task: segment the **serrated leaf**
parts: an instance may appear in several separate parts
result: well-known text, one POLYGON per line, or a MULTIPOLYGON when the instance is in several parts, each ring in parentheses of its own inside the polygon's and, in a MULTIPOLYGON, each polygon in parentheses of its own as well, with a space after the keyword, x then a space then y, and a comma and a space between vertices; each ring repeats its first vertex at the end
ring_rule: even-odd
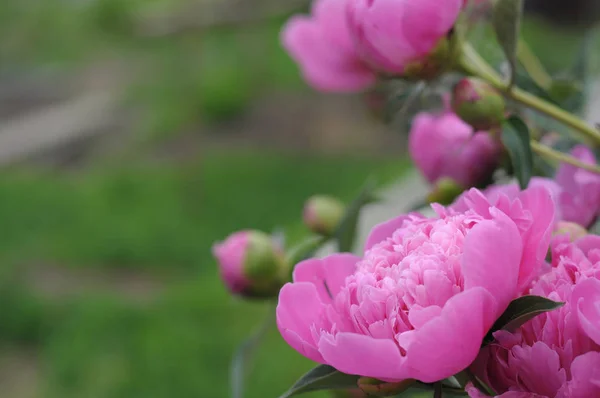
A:
POLYGON ((234 398, 243 398, 245 376, 247 366, 251 359, 255 351, 258 347, 269 328, 275 324, 275 312, 273 308, 268 308, 267 316, 263 322, 253 334, 241 343, 233 357, 230 367, 230 375, 231 397, 234 398))
POLYGON ((509 154, 511 160, 513 172, 517 179, 522 190, 526 188, 532 176, 533 166, 533 154, 531 149, 529 128, 519 117, 511 116, 504 122, 502 130, 502 141, 509 154))
POLYGON ((353 249, 360 212, 364 206, 377 201, 378 199, 374 193, 376 185, 374 180, 369 179, 359 194, 348 207, 344 216, 334 236, 337 242, 339 252, 351 252, 353 249))
POLYGON ((308 392, 315 391, 357 388, 357 383, 359 376, 343 374, 332 367, 327 365, 319 365, 311 370, 299 379, 287 392, 280 396, 280 398, 287 398, 308 392))
POLYGON ((494 6, 492 16, 492 22, 496 35, 498 41, 504 52, 511 67, 510 85, 514 84, 517 59, 518 40, 519 36, 523 11, 523 0, 497 0, 494 6))
POLYGON ((493 341, 493 333, 501 329, 513 332, 526 322, 538 315, 562 307, 564 303, 555 301, 539 296, 528 295, 516 299, 511 302, 508 307, 495 323, 485 339, 486 343, 493 341))

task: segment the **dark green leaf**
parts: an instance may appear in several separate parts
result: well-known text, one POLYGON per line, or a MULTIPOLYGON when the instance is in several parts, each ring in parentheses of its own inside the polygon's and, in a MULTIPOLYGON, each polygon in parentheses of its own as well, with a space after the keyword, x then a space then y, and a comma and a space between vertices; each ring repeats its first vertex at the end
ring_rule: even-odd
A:
POLYGON ((530 296, 521 297, 512 301, 504 312, 494 324, 492 328, 486 337, 485 342, 490 343, 493 339, 493 333, 501 329, 510 331, 514 331, 526 322, 539 314, 557 309, 565 304, 561 302, 556 302, 540 296, 530 296))
POLYGON ((340 372, 328 365, 319 365, 300 378, 287 392, 280 396, 280 398, 286 398, 312 391, 357 388, 357 382, 360 376, 348 375, 340 372))
POLYGON ((338 251, 343 252, 351 252, 353 249, 360 212, 365 205, 372 203, 378 200, 374 193, 376 185, 373 179, 367 181, 364 187, 359 194, 348 207, 344 216, 335 234, 334 235, 338 245, 338 251))
POLYGON ((494 6, 492 17, 492 22, 498 41, 504 52, 511 67, 510 86, 514 83, 517 58, 518 41, 523 11, 523 0, 497 0, 494 6))
POLYGON ((511 116, 504 122, 502 132, 502 141, 511 159, 513 172, 519 182, 521 189, 526 188, 532 175, 533 165, 533 156, 530 144, 530 136, 528 127, 521 119, 515 116, 511 116))
POLYGON ((256 331, 239 346, 232 360, 230 370, 231 398, 243 398, 244 394, 244 381, 246 373, 246 368, 251 358, 264 336, 271 326, 275 324, 275 310, 269 306, 266 318, 256 331))

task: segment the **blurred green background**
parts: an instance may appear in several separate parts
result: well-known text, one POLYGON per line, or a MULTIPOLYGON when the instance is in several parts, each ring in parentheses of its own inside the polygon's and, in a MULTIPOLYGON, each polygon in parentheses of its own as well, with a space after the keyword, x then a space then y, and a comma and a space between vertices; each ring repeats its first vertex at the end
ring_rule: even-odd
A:
MULTIPOLYGON (((299 221, 304 199, 315 193, 328 193, 349 200, 368 176, 376 175, 382 183, 396 181, 409 168, 402 137, 380 127, 361 106, 361 98, 317 95, 303 85, 296 67, 279 46, 278 31, 288 15, 306 5, 267 3, 262 6, 183 0, 4 0, 0 2, 0 145, 7 141, 0 173, 0 345, 0 386, 3 398, 169 398, 228 397, 228 365, 235 347, 257 326, 269 307, 232 298, 220 283, 210 251, 212 243, 241 228, 283 229, 292 242, 306 234, 299 221), (31 122, 47 111, 95 93, 109 94, 111 123, 72 128, 68 118, 108 118, 93 104, 83 112, 79 107, 37 127, 31 122), (39 134, 74 129, 70 139, 22 152, 39 134), (3 135, 22 137, 23 143, 2 139, 3 135)), ((248 380, 247 398, 276 397, 312 365, 285 345, 276 331, 272 329, 258 354, 248 380)), ((531 21, 525 28, 533 46, 556 72, 565 67, 566 52, 573 53, 579 32, 559 32, 531 21)), ((478 44, 494 58, 491 34, 478 44)))

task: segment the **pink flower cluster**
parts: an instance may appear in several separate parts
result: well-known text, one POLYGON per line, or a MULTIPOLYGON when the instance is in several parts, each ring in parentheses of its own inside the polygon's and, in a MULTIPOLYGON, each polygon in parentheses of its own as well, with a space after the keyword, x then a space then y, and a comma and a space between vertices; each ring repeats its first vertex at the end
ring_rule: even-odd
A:
MULTIPOLYGON (((600 289, 600 236, 588 236, 570 244, 560 240, 553 244, 552 253, 553 260, 552 269, 532 285, 529 294, 543 296, 553 300, 565 302, 564 306, 557 310, 539 315, 513 332, 502 330, 494 333, 495 342, 482 350, 472 367, 473 371, 497 393, 503 398, 583 398, 600 396, 600 289)), ((472 388, 470 392, 471 397, 484 397, 481 393, 472 388)))
POLYGON ((296 16, 290 19, 282 31, 282 39, 284 46, 292 57, 298 64, 307 82, 316 88, 325 91, 349 92, 365 89, 374 83, 378 74, 401 75, 409 64, 427 56, 452 29, 463 6, 464 0, 408 0, 402 1, 380 0, 314 0, 311 16, 296 16))
POLYGON ((426 218, 418 214, 402 216, 375 227, 368 238, 363 255, 337 254, 321 259, 311 259, 297 264, 292 281, 281 288, 277 310, 277 323, 282 336, 291 346, 303 355, 319 363, 328 364, 345 373, 371 377, 390 382, 411 379, 432 382, 446 378, 468 367, 477 357, 483 338, 510 301, 522 294, 541 271, 549 244, 554 217, 554 204, 548 191, 543 188, 530 188, 511 200, 505 196, 493 206, 480 191, 473 189, 464 198, 466 209, 461 212, 435 205, 436 218, 426 218))

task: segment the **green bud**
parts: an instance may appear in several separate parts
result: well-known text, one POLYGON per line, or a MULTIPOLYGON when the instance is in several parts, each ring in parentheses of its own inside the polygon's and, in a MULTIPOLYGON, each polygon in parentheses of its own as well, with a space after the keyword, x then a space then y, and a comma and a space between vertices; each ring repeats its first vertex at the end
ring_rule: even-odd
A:
POLYGON ((345 204, 339 200, 333 197, 324 195, 315 195, 307 200, 303 212, 303 220, 306 226, 312 231, 323 236, 330 236, 334 234, 343 218, 346 208, 345 204))
POLYGON ((465 189, 452 179, 444 177, 439 179, 436 184, 433 190, 428 195, 426 200, 430 203, 438 203, 443 205, 447 205, 452 203, 465 189))
POLYGON ((452 109, 460 118, 472 126, 475 130, 489 130, 500 126, 505 118, 505 101, 502 95, 494 88, 484 81, 479 79, 478 78, 464 78, 455 85, 452 98, 452 109))
POLYGON ((398 395, 408 389, 411 385, 415 383, 415 379, 410 379, 404 380, 400 382, 394 383, 389 383, 381 381, 376 379, 365 377, 361 377, 358 381, 358 385, 360 389, 364 392, 369 395, 380 397, 386 397, 398 395))

